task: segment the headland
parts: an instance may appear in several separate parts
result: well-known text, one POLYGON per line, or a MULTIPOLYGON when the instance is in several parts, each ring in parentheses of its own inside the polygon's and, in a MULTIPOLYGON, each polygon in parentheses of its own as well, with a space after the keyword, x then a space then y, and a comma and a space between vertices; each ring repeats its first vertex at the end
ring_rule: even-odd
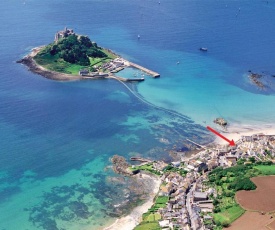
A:
POLYGON ((34 48, 30 54, 17 61, 17 63, 21 63, 27 66, 32 72, 52 80, 66 81, 88 79, 102 79, 109 78, 121 81, 132 81, 137 82, 146 80, 142 77, 125 78, 120 77, 115 74, 127 67, 136 68, 155 78, 160 77, 160 74, 134 63, 128 61, 118 55, 109 49, 106 49, 99 46, 87 36, 77 34, 71 29, 65 28, 65 29, 57 32, 54 38, 54 42, 48 45, 34 48))

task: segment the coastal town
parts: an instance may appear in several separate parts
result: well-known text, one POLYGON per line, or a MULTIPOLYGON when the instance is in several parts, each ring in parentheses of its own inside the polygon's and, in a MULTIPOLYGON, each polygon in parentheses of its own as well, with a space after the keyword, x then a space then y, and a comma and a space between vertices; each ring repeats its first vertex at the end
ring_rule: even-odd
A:
MULTIPOLYGON (((154 227, 149 229, 175 229, 186 230, 221 229, 230 225, 230 221, 219 223, 214 218, 215 213, 219 213, 221 211, 218 203, 222 203, 222 190, 213 183, 208 182, 211 180, 209 175, 215 171, 225 172, 231 170, 233 172, 236 167, 244 167, 248 170, 256 170, 250 165, 263 165, 264 168, 274 167, 275 149, 275 135, 266 135, 261 133, 248 136, 242 136, 235 144, 235 146, 221 145, 216 145, 209 147, 205 146, 195 155, 187 159, 183 157, 180 161, 171 162, 169 164, 162 161, 153 161, 140 158, 131 159, 143 161, 140 165, 132 165, 130 171, 127 164, 120 167, 116 168, 116 172, 123 173, 123 168, 129 175, 130 173, 141 176, 148 173, 157 174, 161 179, 161 185, 158 193, 155 198, 154 205, 143 215, 141 223, 135 228, 136 230, 143 229, 154 224, 154 227)), ((231 192, 231 198, 232 206, 237 207, 234 197, 235 193, 232 194, 232 190, 227 190, 231 192)), ((237 217, 241 216, 244 212, 240 207, 240 212, 237 217)), ((256 173, 255 175, 262 175, 256 173)))

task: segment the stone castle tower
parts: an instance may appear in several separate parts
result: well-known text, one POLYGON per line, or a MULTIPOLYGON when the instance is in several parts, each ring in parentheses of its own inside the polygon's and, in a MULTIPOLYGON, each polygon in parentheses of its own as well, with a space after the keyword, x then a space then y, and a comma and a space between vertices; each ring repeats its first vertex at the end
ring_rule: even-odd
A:
POLYGON ((74 29, 69 29, 66 27, 65 26, 64 30, 58 31, 55 35, 54 41, 56 42, 60 39, 65 37, 69 37, 67 36, 71 35, 75 34, 73 30, 74 29))

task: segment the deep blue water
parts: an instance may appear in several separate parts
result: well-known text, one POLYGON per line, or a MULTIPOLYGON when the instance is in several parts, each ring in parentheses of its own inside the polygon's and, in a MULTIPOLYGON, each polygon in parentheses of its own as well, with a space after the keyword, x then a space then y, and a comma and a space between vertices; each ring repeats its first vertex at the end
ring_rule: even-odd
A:
POLYGON ((128 157, 135 155, 167 159, 169 150, 175 144, 178 148, 182 148, 182 140, 188 137, 201 142, 207 142, 212 138, 201 124, 205 121, 209 122, 215 117, 222 115, 229 120, 242 124, 249 123, 274 124, 274 79, 270 75, 275 74, 275 44, 274 40, 275 3, 270 1, 268 5, 262 1, 179 1, 148 1, 136 0, 132 1, 62 0, 56 1, 12 0, 0 2, 1 15, 0 64, 0 229, 12 230, 17 229, 97 229, 106 223, 106 219, 112 219, 106 212, 113 204, 122 201, 116 185, 108 183, 108 178, 114 174, 103 169, 110 164, 109 157, 116 153, 128 157), (102 46, 110 48, 127 59, 159 72, 161 79, 153 79, 147 76, 145 82, 128 86, 151 104, 146 103, 133 95, 125 86, 113 80, 99 81, 58 82, 46 79, 32 73, 15 61, 30 52, 31 48, 50 43, 54 37, 54 33, 66 26, 72 28, 79 34, 85 34, 102 46), (265 80, 268 86, 266 91, 259 90, 249 82, 246 75, 248 70, 267 73, 265 80), (205 45, 209 50, 206 54, 197 49, 205 45), (160 138, 166 138, 170 144, 161 143, 160 138), (137 39, 138 34, 142 37, 137 39))

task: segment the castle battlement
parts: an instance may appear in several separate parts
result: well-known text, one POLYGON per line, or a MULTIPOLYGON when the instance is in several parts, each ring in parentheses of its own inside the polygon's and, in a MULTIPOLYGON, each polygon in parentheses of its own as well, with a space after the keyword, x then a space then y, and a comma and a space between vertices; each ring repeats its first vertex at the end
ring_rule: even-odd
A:
POLYGON ((66 26, 65 29, 61 31, 59 31, 55 34, 55 38, 54 41, 57 42, 60 38, 69 37, 67 36, 71 35, 75 34, 73 30, 74 29, 68 29, 66 26))

